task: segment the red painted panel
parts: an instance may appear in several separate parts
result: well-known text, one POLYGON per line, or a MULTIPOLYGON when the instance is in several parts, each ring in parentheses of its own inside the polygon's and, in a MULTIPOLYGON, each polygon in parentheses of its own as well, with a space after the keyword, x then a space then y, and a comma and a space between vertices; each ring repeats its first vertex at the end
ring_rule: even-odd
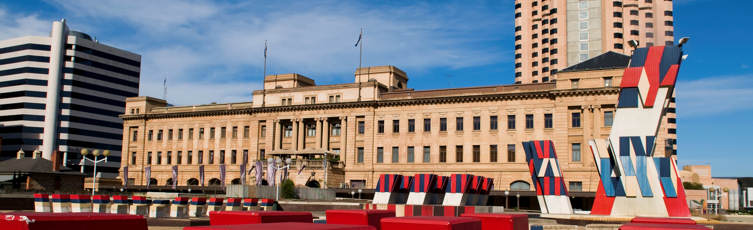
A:
POLYGON ((615 198, 606 196, 603 186, 604 186, 600 180, 599 182, 596 194, 592 208, 591 213, 593 215, 610 215, 612 210, 615 198))

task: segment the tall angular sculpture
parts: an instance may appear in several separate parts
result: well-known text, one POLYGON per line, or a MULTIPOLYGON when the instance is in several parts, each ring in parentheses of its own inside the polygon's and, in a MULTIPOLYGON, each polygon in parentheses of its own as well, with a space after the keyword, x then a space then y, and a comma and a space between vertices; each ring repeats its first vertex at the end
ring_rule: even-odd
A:
POLYGON ((373 204, 393 204, 397 203, 397 194, 398 186, 402 181, 402 176, 397 174, 382 174, 378 180, 373 200, 373 204))
POLYGON ((431 189, 436 186, 435 184, 437 180, 437 175, 433 174, 415 174, 413 183, 407 200, 407 204, 414 205, 420 205, 429 204, 433 200, 437 200, 435 193, 430 193, 431 189))
POLYGON ((564 182, 552 141, 548 140, 542 140, 538 141, 533 141, 523 142, 523 146, 526 154, 526 157, 532 178, 533 185, 536 191, 541 213, 548 214, 573 214, 572 208, 564 182))
POLYGON ((599 139, 589 142, 600 177, 596 198, 591 213, 596 215, 631 216, 686 217, 690 216, 686 201, 683 187, 677 172, 676 160, 668 156, 655 154, 655 140, 665 111, 668 106, 674 88, 682 57, 682 50, 676 46, 655 46, 647 48, 639 48, 634 51, 628 68, 626 68, 620 85, 620 94, 613 124, 610 135, 607 140, 599 139))

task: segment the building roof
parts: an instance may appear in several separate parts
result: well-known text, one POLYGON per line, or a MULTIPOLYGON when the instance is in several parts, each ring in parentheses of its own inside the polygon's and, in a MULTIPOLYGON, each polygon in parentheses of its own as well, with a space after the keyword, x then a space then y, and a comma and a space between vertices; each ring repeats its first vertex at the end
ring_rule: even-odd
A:
POLYGON ((630 56, 610 51, 600 55, 587 60, 562 70, 560 72, 586 71, 591 70, 609 69, 620 68, 624 68, 628 66, 630 60, 630 56))
POLYGON ((72 172, 64 172, 71 169, 67 168, 61 167, 60 171, 56 172, 52 171, 52 162, 49 160, 40 158, 36 159, 30 158, 14 159, 16 158, 8 160, 2 161, 0 163, 0 172, 20 172, 43 173, 74 173, 72 172))

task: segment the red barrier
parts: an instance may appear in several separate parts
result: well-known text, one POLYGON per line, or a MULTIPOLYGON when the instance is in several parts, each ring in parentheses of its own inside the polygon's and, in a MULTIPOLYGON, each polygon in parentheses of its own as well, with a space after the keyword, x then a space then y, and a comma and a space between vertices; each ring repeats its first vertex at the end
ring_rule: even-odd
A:
POLYGON ((458 230, 481 230, 481 221, 475 218, 465 217, 425 217, 406 217, 384 218, 381 221, 381 230, 458 230))
POLYGON ((289 223, 276 223, 254 224, 229 225, 215 226, 207 226, 185 227, 182 230, 378 230, 371 226, 348 225, 328 224, 304 223, 287 222, 289 223))
POLYGON ((628 223, 623 225, 618 229, 623 230, 658 230, 667 229, 688 230, 711 230, 711 229, 701 225, 676 224, 666 224, 644 223, 628 223))
POLYGON ((210 218, 210 225, 214 226, 217 225, 226 225, 249 224, 271 223, 284 222, 298 222, 313 223, 313 215, 309 212, 278 211, 212 211, 209 216, 210 218))
POLYGON ((680 224, 695 225, 696 223, 695 221, 689 218, 672 218, 650 217, 636 217, 631 219, 631 223, 640 223, 661 224, 680 224))
POLYGON ((97 213, 8 213, 0 215, 0 229, 7 230, 46 230, 69 229, 96 229, 119 230, 147 230, 147 225, 145 217, 133 215, 97 213))
POLYGON ((529 229, 528 220, 528 216, 524 214, 504 214, 482 213, 465 213, 460 216, 464 217, 468 217, 477 218, 481 220, 482 230, 525 230, 529 229))
POLYGON ((395 212, 388 210, 326 210, 326 216, 327 224, 337 224, 360 225, 366 225, 375 227, 376 229, 380 229, 380 222, 382 218, 395 217, 395 212))

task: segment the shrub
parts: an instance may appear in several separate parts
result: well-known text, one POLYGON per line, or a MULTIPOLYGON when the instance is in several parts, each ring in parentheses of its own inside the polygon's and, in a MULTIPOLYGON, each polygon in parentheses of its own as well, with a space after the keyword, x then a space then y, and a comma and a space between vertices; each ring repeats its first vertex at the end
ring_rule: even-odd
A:
POLYGON ((286 180, 281 183, 281 189, 280 194, 282 198, 287 199, 293 199, 298 198, 298 197, 295 190, 295 184, 289 179, 286 180))
POLYGON ((701 190, 703 189, 703 185, 699 183, 689 182, 683 182, 683 186, 685 189, 696 190, 701 190))

